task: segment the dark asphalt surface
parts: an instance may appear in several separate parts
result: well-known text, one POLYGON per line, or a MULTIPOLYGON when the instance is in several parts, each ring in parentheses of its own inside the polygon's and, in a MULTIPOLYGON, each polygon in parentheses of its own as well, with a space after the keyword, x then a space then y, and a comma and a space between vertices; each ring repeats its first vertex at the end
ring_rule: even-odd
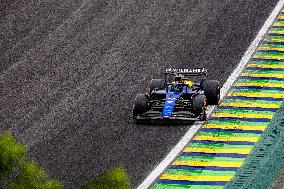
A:
POLYGON ((142 92, 151 78, 158 78, 162 76, 162 71, 169 67, 185 67, 204 66, 209 69, 210 77, 224 82, 235 67, 276 4, 278 0, 216 0, 212 1, 196 0, 181 1, 177 0, 166 1, 162 0, 143 1, 125 0, 44 0, 38 1, 0 0, 0 132, 11 130, 18 139, 29 146, 31 156, 54 177, 62 180, 66 188, 73 188, 101 174, 106 170, 118 164, 124 165, 128 172, 133 186, 137 186, 165 156, 179 140, 190 126, 134 125, 131 118, 133 100, 137 92, 142 92))

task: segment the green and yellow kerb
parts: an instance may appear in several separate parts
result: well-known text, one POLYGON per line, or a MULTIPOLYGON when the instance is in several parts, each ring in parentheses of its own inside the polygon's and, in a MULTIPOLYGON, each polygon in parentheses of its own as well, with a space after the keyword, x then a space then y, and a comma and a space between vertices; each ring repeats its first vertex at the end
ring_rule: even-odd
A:
POLYGON ((262 40, 253 56, 252 56, 245 69, 240 75, 216 110, 206 124, 204 124, 197 134, 159 178, 152 187, 154 189, 162 189, 166 188, 175 189, 187 188, 196 189, 219 189, 224 188, 226 184, 232 180, 234 176, 261 137, 263 131, 266 129, 275 113, 281 106, 284 96, 284 8, 272 25, 269 31, 262 40))

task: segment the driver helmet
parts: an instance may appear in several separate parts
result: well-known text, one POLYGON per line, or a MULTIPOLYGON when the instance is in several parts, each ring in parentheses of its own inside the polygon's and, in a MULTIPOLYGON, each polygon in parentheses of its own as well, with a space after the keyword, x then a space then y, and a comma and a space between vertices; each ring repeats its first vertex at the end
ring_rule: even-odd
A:
POLYGON ((179 83, 183 82, 182 81, 182 77, 180 76, 175 76, 174 78, 174 82, 179 83))

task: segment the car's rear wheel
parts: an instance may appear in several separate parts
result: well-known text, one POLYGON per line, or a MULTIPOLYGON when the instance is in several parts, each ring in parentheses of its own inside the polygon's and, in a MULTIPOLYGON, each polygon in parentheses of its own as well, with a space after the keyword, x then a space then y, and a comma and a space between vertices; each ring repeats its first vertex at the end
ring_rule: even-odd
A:
POLYGON ((206 118, 205 109, 206 111, 206 96, 204 95, 197 95, 193 97, 192 104, 192 112, 197 115, 199 115, 199 116, 201 120, 205 120, 206 118))
POLYGON ((149 93, 151 96, 152 91, 155 89, 161 90, 165 88, 165 80, 163 79, 152 79, 150 82, 150 93, 149 93))
POLYGON ((145 94, 137 94, 135 100, 133 110, 133 116, 136 117, 140 114, 145 113, 147 110, 148 112, 149 106, 149 97, 145 94))
POLYGON ((220 99, 220 85, 218 81, 214 80, 204 80, 201 84, 201 88, 204 92, 207 99, 207 104, 210 105, 218 105, 218 103, 220 99))

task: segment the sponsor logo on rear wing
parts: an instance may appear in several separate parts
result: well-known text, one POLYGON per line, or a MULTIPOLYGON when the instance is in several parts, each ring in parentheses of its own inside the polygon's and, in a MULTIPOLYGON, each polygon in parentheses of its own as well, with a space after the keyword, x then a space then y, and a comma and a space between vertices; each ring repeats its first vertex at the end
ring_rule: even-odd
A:
POLYGON ((168 74, 182 74, 195 75, 199 75, 203 74, 206 75, 207 71, 207 69, 203 68, 178 68, 176 69, 172 68, 168 68, 170 69, 166 69, 165 73, 168 74))

